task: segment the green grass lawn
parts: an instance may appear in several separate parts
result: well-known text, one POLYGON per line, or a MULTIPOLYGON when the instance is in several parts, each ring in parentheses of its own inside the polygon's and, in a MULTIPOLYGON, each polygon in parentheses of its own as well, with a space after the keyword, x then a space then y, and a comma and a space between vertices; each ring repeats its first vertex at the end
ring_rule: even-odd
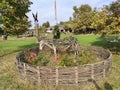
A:
MULTIPOLYGON (((120 90, 120 58, 119 60, 120 56, 115 53, 119 53, 120 51, 119 49, 120 45, 120 40, 119 42, 111 43, 107 42, 107 40, 110 40, 114 38, 112 35, 112 37, 110 36, 107 38, 100 38, 100 36, 98 35, 72 35, 73 36, 77 38, 81 45, 82 44, 87 45, 91 45, 100 46, 109 49, 113 52, 116 52, 113 54, 112 63, 112 69, 110 73, 105 79, 101 81, 97 81, 96 83, 91 83, 87 85, 81 85, 81 86, 77 88, 78 87, 68 87, 70 86, 62 87, 58 87, 47 85, 34 85, 34 84, 20 78, 20 77, 18 74, 17 69, 15 65, 15 58, 17 54, 21 51, 26 48, 31 48, 29 47, 37 46, 38 45, 34 37, 30 38, 24 38, 8 37, 8 41, 2 41, 0 38, 0 90, 120 90)), ((67 36, 71 36, 71 35, 71 34, 67 35, 61 35, 62 38, 67 36)))
POLYGON ((4 41, 0 40, 0 56, 4 56, 4 55, 16 52, 23 50, 23 49, 32 47, 37 45, 36 41, 34 37, 32 38, 27 38, 25 39, 21 38, 17 38, 17 39, 14 37, 9 37, 7 41, 4 41))

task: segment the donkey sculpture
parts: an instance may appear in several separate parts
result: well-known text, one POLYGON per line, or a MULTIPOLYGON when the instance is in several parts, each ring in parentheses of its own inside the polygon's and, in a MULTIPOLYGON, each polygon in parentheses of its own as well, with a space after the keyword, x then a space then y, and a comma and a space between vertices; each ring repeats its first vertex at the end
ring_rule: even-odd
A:
POLYGON ((64 48, 64 51, 68 50, 68 49, 72 51, 74 51, 75 57, 76 59, 79 52, 79 48, 78 50, 79 46, 79 44, 76 38, 75 38, 71 36, 69 37, 67 37, 63 39, 52 39, 44 38, 40 38, 39 43, 39 49, 42 50, 43 50, 43 47, 46 46, 50 48, 54 51, 55 58, 57 59, 57 51, 58 51, 64 48))

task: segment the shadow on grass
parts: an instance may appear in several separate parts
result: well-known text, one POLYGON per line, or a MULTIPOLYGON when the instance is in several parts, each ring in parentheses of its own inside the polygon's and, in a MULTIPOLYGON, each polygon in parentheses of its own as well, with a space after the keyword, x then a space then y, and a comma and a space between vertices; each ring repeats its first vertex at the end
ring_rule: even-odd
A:
POLYGON ((92 45, 96 46, 100 46, 104 48, 108 49, 112 52, 117 54, 120 53, 120 40, 119 40, 116 42, 111 42, 109 41, 114 39, 114 37, 102 38, 100 37, 96 40, 99 40, 92 43, 92 45))
POLYGON ((34 44, 27 45, 19 46, 19 51, 26 49, 27 49, 38 46, 38 44, 36 43, 32 43, 34 44))
POLYGON ((34 44, 24 45, 18 46, 18 48, 14 50, 5 50, 3 54, 0 54, 0 57, 4 57, 4 56, 18 52, 23 51, 25 49, 29 49, 29 48, 38 46, 38 44, 36 43, 32 43, 34 44))
POLYGON ((96 89, 97 90, 102 90, 102 88, 100 88, 100 87, 95 80, 91 79, 88 80, 88 81, 93 83, 96 89))
POLYGON ((105 90, 113 90, 112 86, 107 82, 105 82, 104 85, 105 90))
POLYGON ((95 80, 93 80, 93 84, 95 85, 96 89, 97 90, 102 90, 102 88, 100 88, 98 84, 97 84, 95 80))
MULTIPOLYGON (((91 79, 89 81, 93 83, 96 89, 97 90, 103 90, 97 83, 95 80, 91 79)), ((105 82, 104 85, 104 90, 113 90, 112 86, 107 82, 105 82)))

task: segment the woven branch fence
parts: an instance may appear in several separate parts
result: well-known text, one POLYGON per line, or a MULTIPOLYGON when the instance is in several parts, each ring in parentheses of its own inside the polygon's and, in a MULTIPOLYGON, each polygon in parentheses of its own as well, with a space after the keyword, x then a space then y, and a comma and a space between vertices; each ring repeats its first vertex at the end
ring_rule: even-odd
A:
POLYGON ((33 66, 27 63, 25 63, 21 60, 16 59, 16 63, 19 73, 21 76, 22 77, 27 80, 31 80, 33 82, 42 84, 49 83, 47 84, 58 85, 78 85, 84 82, 89 82, 91 80, 99 80, 105 78, 108 73, 111 69, 111 62, 112 54, 108 51, 106 50, 109 55, 105 60, 100 60, 102 61, 92 64, 87 64, 78 66, 70 67, 56 67, 40 66, 33 66))

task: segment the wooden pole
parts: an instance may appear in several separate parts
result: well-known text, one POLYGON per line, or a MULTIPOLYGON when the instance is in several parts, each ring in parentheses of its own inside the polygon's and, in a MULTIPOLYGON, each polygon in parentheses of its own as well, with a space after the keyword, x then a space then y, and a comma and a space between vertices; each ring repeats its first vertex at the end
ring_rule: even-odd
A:
POLYGON ((34 19, 35 25, 35 31, 37 43, 39 42, 39 25, 38 21, 37 12, 36 15, 32 13, 34 19))
POLYGON ((57 19, 57 9, 56 4, 56 0, 54 2, 54 8, 55 16, 56 26, 58 24, 57 19))
POLYGON ((39 41, 39 26, 38 22, 35 22, 35 26, 36 36, 37 44, 39 41))

